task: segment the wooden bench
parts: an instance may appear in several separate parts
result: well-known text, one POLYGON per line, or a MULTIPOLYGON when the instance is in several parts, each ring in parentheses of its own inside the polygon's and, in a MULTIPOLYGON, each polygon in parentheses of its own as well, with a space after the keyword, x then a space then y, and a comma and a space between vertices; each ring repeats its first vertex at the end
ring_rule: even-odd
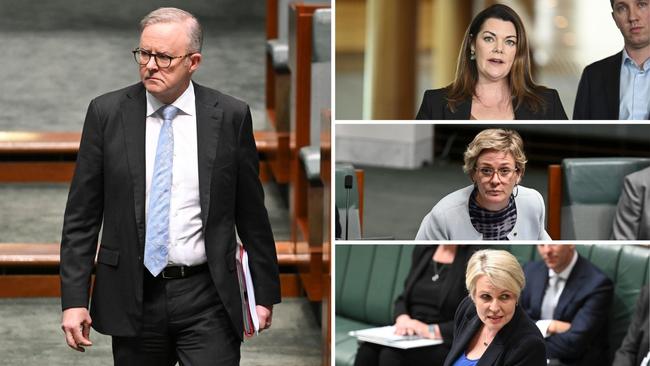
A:
MULTIPOLYGON (((60 261, 60 245, 56 243, 0 243, 0 298, 7 297, 60 297, 60 279, 58 273, 60 261)), ((299 280, 294 268, 307 265, 310 257, 306 254, 296 254, 294 243, 283 241, 285 242, 276 242, 276 249, 281 272, 280 277, 283 297, 297 296, 301 295, 299 280)))
MULTIPOLYGON (((70 182, 73 175, 75 162, 81 136, 80 132, 0 132, 0 182, 8 183, 13 182, 41 182, 64 183, 70 182)), ((284 163, 290 155, 290 145, 281 143, 289 140, 289 134, 270 131, 255 131, 254 136, 261 162, 273 166, 284 163)), ((261 174, 265 173, 262 166, 261 174)))
MULTIPOLYGON (((69 183, 73 177, 75 161, 79 146, 81 134, 77 132, 0 132, 0 183, 69 183)), ((59 256, 59 243, 0 243, 0 273, 5 273, 0 278, 0 297, 15 296, 59 296, 60 292, 58 274, 59 256), (34 274, 44 269, 50 274, 34 274), (8 274, 16 271, 28 274, 8 274)), ((281 274, 283 296, 297 296, 302 292, 297 272, 297 268, 309 262, 308 254, 297 253, 295 242, 276 242, 276 249, 280 266, 286 271, 281 274)), ((281 134, 271 131, 255 131, 254 135, 261 162, 275 164, 279 156, 289 156, 290 152, 279 147, 277 142, 283 139, 288 140, 288 133, 281 134)), ((260 174, 265 174, 262 166, 260 174)))

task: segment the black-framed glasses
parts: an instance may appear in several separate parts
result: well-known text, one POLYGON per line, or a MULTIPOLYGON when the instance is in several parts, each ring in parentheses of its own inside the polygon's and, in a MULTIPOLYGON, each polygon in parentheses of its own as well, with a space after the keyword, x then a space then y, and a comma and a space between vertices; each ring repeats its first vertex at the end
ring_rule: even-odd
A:
POLYGON ((197 52, 193 52, 180 56, 173 56, 162 54, 155 54, 140 48, 136 48, 136 49, 132 51, 135 60, 138 64, 143 66, 148 64, 151 58, 154 57, 156 65, 160 68, 166 68, 170 66, 173 60, 186 57, 192 55, 197 52))
POLYGON ((499 178, 504 179, 510 179, 515 172, 518 171, 518 168, 511 168, 505 167, 497 169, 496 170, 490 167, 483 167, 479 168, 474 168, 478 171, 482 178, 486 179, 490 179, 494 176, 495 172, 497 173, 499 178))

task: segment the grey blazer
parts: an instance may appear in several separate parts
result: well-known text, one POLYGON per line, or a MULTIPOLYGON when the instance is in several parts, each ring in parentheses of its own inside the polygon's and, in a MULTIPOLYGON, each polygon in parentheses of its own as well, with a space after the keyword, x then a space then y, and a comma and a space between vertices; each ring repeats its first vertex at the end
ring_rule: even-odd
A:
POLYGON ((646 168, 626 176, 624 182, 623 191, 619 199, 614 221, 612 235, 612 239, 619 240, 650 240, 650 168, 646 168))
MULTIPOLYGON (((482 234, 476 231, 471 222, 469 214, 469 197, 475 187, 471 185, 451 193, 440 200, 424 218, 416 236, 416 240, 482 240, 482 234)), ((545 206, 542 196, 535 190, 518 185, 518 193, 515 199, 517 211, 517 220, 513 229, 507 236, 509 240, 550 240, 550 236, 546 233, 544 221, 545 217, 545 206)))

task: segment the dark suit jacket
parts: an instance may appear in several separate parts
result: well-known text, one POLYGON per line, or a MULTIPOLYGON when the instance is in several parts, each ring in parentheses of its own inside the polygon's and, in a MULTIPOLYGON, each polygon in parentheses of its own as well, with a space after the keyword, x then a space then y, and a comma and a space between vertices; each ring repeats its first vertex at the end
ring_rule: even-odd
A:
MULTIPOLYGON (((96 98, 90 103, 83 129, 74 177, 72 181, 65 213, 61 247, 61 270, 62 308, 87 307, 89 302, 89 287, 98 240, 98 234, 103 220, 102 239, 97 258, 96 276, 92 297, 91 315, 94 328, 102 333, 119 336, 136 336, 142 328, 143 273, 146 269, 143 264, 145 229, 145 129, 146 99, 144 86, 140 83, 96 98)), ((198 156, 199 193, 206 253, 212 279, 227 310, 236 334, 242 335, 242 310, 235 264, 236 239, 235 227, 249 254, 257 304, 271 305, 280 301, 278 266, 274 242, 264 202, 264 195, 258 176, 258 157, 253 137, 250 111, 245 103, 216 91, 195 84, 198 156)))
MULTIPOLYGON (((428 90, 425 93, 419 110, 416 119, 421 120, 470 120, 472 100, 465 101, 456 106, 456 112, 452 112, 447 105, 447 88, 428 90)), ((547 107, 545 111, 540 111, 536 114, 531 111, 525 104, 514 111, 515 116, 515 120, 529 120, 533 119, 546 120, 567 120, 567 117, 556 89, 545 89, 541 97, 547 102, 547 107)))
POLYGON ((620 77, 622 58, 622 50, 621 52, 586 66, 581 77, 575 101, 573 116, 573 120, 619 120, 620 77))
MULTIPOLYGON (((513 317, 498 333, 478 362, 476 366, 546 366, 546 352, 543 338, 536 326, 520 307, 516 306, 513 317)), ((443 366, 451 366, 467 349, 472 339, 479 330, 482 324, 477 314, 474 302, 467 296, 459 306, 455 316, 454 342, 443 366)))
MULTIPOLYGON (((558 359, 566 364, 579 365, 599 365, 607 361, 607 321, 609 309, 613 295, 612 281, 591 263, 579 255, 578 259, 568 278, 553 315, 553 319, 572 323, 570 330, 561 334, 556 334, 546 338, 546 344, 549 358, 558 359)), ((540 320, 542 300, 548 283, 548 269, 543 261, 529 262, 524 268, 526 284, 520 299, 520 304, 529 316, 535 321, 540 320)))
MULTIPOLYGON (((445 296, 437 299, 440 308, 442 313, 447 320, 439 323, 438 325, 443 336, 444 343, 450 345, 453 339, 453 320, 458 304, 467 296, 467 292, 464 281, 464 275, 467 262, 476 249, 472 247, 462 246, 458 248, 454 261, 450 267, 450 271, 443 285, 445 296)), ((412 264, 405 281, 404 291, 399 295, 394 304, 394 318, 396 319, 399 315, 406 314, 411 314, 409 299, 415 283, 426 269, 428 264, 431 260, 437 246, 416 246, 412 254, 412 264)))
POLYGON ((650 285, 644 285, 637 301, 635 313, 630 320, 630 324, 626 335, 620 347, 617 351, 612 366, 638 366, 650 350, 650 321, 649 317, 650 309, 650 299, 649 295, 650 289, 650 285))

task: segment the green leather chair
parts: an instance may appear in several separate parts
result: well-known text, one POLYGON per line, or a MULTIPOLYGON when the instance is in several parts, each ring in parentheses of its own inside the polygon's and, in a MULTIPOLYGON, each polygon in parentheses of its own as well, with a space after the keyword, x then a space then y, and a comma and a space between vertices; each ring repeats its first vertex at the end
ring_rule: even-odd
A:
POLYGON ((571 159, 564 159, 562 163, 562 192, 561 227, 561 240, 606 240, 610 238, 616 208, 622 189, 624 179, 626 175, 644 168, 650 165, 650 159, 644 158, 575 158, 571 159))
MULTIPOLYGON (((403 289, 403 284, 411 263, 412 245, 336 245, 335 296, 336 300, 334 345, 335 349, 335 365, 340 366, 352 365, 356 354, 357 344, 356 338, 348 336, 348 332, 365 328, 392 324, 393 301, 403 289)), ((650 248, 636 245, 577 245, 578 252, 597 266, 614 281, 614 297, 609 317, 609 346, 610 361, 624 337, 641 287, 649 282, 650 270, 650 248)), ((534 245, 498 245, 491 248, 509 250, 522 265, 530 261, 541 259, 534 245)))
POLYGON ((349 331, 383 325, 392 324, 393 302, 403 289, 403 284, 410 268, 413 246, 409 245, 336 245, 335 278, 335 291, 336 307, 334 344, 336 365, 352 365, 356 354, 357 346, 356 338, 348 336, 349 331))

